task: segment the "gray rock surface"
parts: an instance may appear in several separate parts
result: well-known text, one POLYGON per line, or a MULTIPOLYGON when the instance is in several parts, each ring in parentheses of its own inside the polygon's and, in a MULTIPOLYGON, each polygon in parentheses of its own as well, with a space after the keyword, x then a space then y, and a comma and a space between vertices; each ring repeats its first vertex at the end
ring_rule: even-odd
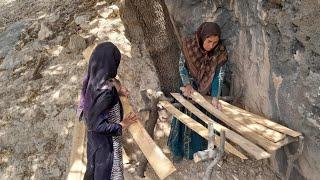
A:
POLYGON ((78 53, 83 51, 86 47, 86 42, 84 38, 82 36, 78 35, 72 35, 70 38, 68 46, 68 48, 74 52, 78 52, 78 53))
POLYGON ((75 17, 75 23, 81 27, 83 29, 87 29, 89 28, 89 24, 90 20, 89 22, 90 18, 90 15, 82 15, 75 17))
POLYGON ((16 68, 27 64, 33 61, 34 62, 36 62, 36 58, 38 55, 38 53, 45 51, 45 47, 44 49, 45 44, 37 41, 32 42, 34 43, 29 44, 24 48, 20 51, 15 50, 11 50, 7 55, 0 66, 0 69, 8 70, 12 70, 16 68))
POLYGON ((110 5, 112 6, 105 7, 99 10, 98 13, 101 17, 106 18, 114 18, 119 16, 119 7, 116 5, 110 5))
POLYGON ((40 40, 44 40, 50 37, 51 35, 52 37, 53 32, 49 29, 47 25, 46 26, 44 22, 43 24, 42 22, 40 30, 38 33, 38 39, 40 40))
POLYGON ((19 40, 20 34, 26 27, 27 26, 27 22, 23 21, 19 21, 15 23, 6 28, 1 34, 0 32, 0 59, 3 59, 9 52, 9 51, 14 49, 15 45, 19 40))

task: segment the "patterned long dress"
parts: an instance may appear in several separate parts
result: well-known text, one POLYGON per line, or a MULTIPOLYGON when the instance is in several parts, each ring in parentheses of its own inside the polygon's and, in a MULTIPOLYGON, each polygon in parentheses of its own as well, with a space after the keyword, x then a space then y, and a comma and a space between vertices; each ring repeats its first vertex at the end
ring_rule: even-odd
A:
MULTIPOLYGON (((185 125, 175 118, 173 118, 171 122, 171 129, 167 144, 173 156, 174 160, 178 160, 184 157, 188 159, 193 159, 193 154, 199 151, 203 150, 207 148, 207 141, 199 135, 187 127, 185 125)), ((182 87, 188 84, 192 85, 197 90, 196 84, 185 66, 185 59, 183 53, 181 53, 179 61, 179 69, 181 80, 182 87)), ((212 81, 211 90, 208 95, 213 97, 217 97, 219 93, 220 95, 221 90, 221 86, 224 73, 223 67, 217 70, 212 81)), ((185 108, 181 108, 180 110, 190 116, 197 121, 203 125, 206 126, 200 119, 193 115, 185 108)), ((201 106, 197 106, 201 111, 206 112, 201 106)), ((206 114, 213 119, 215 119, 214 117, 207 113, 206 114)))
MULTIPOLYGON (((113 154, 114 152, 113 160, 113 164, 111 174, 111 179, 114 180, 123 180, 124 178, 123 173, 123 169, 122 150, 122 136, 114 136, 112 137, 113 143, 113 154)), ((118 102, 109 112, 108 115, 109 119, 109 123, 120 123, 121 119, 120 110, 120 106, 118 102)))
MULTIPOLYGON (((86 169, 85 179, 107 179, 122 180, 124 179, 123 174, 122 151, 122 128, 119 124, 121 120, 122 116, 121 104, 120 102, 115 105, 108 111, 101 113, 95 125, 92 129, 87 131, 87 171, 86 169)), ((83 111, 86 103, 83 92, 81 94, 79 106, 77 110, 77 114, 80 121, 85 121, 85 119, 83 111)), ((105 88, 111 89, 113 84, 107 81, 105 88)), ((88 76, 86 75, 83 80, 83 85, 88 80, 88 76)))

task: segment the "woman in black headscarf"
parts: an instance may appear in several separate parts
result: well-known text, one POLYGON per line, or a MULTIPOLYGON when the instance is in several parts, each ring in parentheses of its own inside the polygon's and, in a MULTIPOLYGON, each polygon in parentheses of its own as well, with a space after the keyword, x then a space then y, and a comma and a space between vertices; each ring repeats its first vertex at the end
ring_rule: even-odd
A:
MULTIPOLYGON (((221 89, 221 84, 223 76, 222 66, 227 62, 227 52, 225 47, 221 41, 221 30, 218 24, 211 22, 204 22, 199 27, 196 32, 182 40, 182 52, 179 61, 179 69, 182 85, 181 89, 184 95, 188 97, 195 91, 197 91, 203 95, 212 96, 212 103, 217 109, 221 109, 221 105, 216 97, 220 95, 221 89)), ((184 157, 188 159, 192 159, 195 152, 203 150, 207 148, 207 141, 175 118, 173 118, 171 124, 171 129, 168 141, 168 145, 175 161, 179 161, 184 157)), ((196 117, 192 115, 191 116, 200 123, 204 123, 196 117)), ((183 108, 181 111, 185 111, 186 114, 192 114, 183 108)), ((202 107, 197 107, 204 111, 202 107)))
POLYGON ((136 114, 131 114, 121 122, 123 115, 122 107, 118 93, 119 87, 114 78, 116 77, 118 67, 120 62, 121 56, 120 52, 116 46, 110 42, 106 42, 98 45, 93 52, 90 58, 87 75, 84 81, 81 95, 80 106, 81 116, 85 119, 87 127, 87 136, 88 140, 87 145, 87 168, 84 179, 104 180, 109 179, 123 179, 123 171, 121 141, 122 130, 137 120, 136 114))

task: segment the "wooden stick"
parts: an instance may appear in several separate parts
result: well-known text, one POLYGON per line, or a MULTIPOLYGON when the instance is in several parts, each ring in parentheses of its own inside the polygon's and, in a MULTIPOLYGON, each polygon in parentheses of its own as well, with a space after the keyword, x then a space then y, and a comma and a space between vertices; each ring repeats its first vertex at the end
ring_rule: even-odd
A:
POLYGON ((203 121, 207 124, 212 123, 213 123, 213 126, 216 131, 220 132, 223 130, 225 131, 227 139, 228 139, 237 144, 247 152, 255 158, 259 160, 260 159, 270 158, 270 154, 266 152, 262 149, 253 143, 243 137, 242 136, 227 128, 214 121, 198 109, 191 103, 179 94, 177 93, 171 93, 172 96, 186 108, 203 121))
POLYGON ((218 148, 217 154, 213 162, 210 163, 206 170, 205 175, 203 179, 204 180, 209 180, 213 179, 211 177, 213 170, 214 166, 222 159, 224 152, 225 137, 225 133, 223 129, 221 132, 221 139, 222 139, 219 147, 218 148))
MULTIPOLYGON (((190 117, 180 111, 176 108, 170 103, 166 101, 160 101, 159 104, 166 109, 174 116, 184 124, 191 129, 197 133, 204 138, 208 140, 208 129, 203 126, 199 123, 190 117)), ((242 159, 247 159, 247 157, 240 152, 231 145, 232 144, 226 143, 225 145, 226 151, 239 157, 242 159)), ((220 143, 220 138, 219 136, 215 136, 215 141, 216 145, 219 145, 220 143)))
MULTIPOLYGON (((209 123, 208 126, 208 147, 207 149, 203 151, 199 151, 193 154, 194 162, 197 163, 201 161, 213 159, 215 158, 218 150, 218 148, 215 149, 214 145, 215 143, 215 134, 214 130, 213 123, 209 123)), ((222 139, 222 141, 220 141, 220 143, 225 140, 226 139, 222 139)))
MULTIPOLYGON (((158 111, 157 104, 159 100, 159 98, 164 97, 164 94, 160 91, 157 92, 153 90, 149 89, 147 90, 142 90, 140 93, 144 102, 146 106, 145 109, 149 109, 147 110, 149 113, 149 119, 145 122, 144 127, 152 139, 154 139, 154 129, 156 124, 159 117, 158 115, 158 111)), ((139 158, 139 164, 137 168, 136 169, 137 175, 142 178, 144 177, 144 175, 148 162, 148 161, 145 156, 143 156, 139 158)))
MULTIPOLYGON (((137 122, 131 125, 130 125, 128 129, 132 136, 135 141, 147 159, 151 166, 159 177, 160 179, 164 179, 175 171, 176 171, 176 169, 170 160, 167 158, 159 147, 153 140, 149 135, 140 122, 140 120, 137 121, 137 122)), ((126 97, 121 97, 121 100, 124 110, 126 116, 131 112, 133 112, 133 109, 128 100, 126 97)))
POLYGON ((216 157, 217 153, 217 151, 215 150, 209 149, 207 149, 203 151, 199 151, 195 153, 194 152, 193 158, 195 159, 193 159, 195 163, 198 163, 205 160, 212 159, 215 157, 216 157))
POLYGON ((281 146, 278 145, 266 139, 262 136, 238 122, 234 120, 220 111, 218 110, 210 103, 200 94, 198 92, 194 92, 193 94, 192 92, 191 98, 200 105, 213 115, 241 134, 253 142, 259 145, 269 152, 270 153, 274 152, 275 151, 281 147, 281 146))

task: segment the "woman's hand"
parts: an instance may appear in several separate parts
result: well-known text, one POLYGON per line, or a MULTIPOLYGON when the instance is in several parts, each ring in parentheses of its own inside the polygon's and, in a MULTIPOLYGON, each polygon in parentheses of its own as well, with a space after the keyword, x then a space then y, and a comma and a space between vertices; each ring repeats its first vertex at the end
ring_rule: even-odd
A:
POLYGON ((126 88, 122 86, 119 80, 115 79, 114 78, 112 82, 120 96, 124 96, 127 97, 129 96, 129 92, 126 88))
POLYGON ((193 92, 195 92, 195 91, 191 85, 189 84, 185 86, 180 88, 181 92, 182 91, 184 96, 189 97, 190 97, 193 92))
POLYGON ((123 96, 128 97, 129 96, 129 92, 125 87, 121 86, 118 92, 120 96, 123 96))
POLYGON ((215 97, 213 97, 212 100, 212 105, 217 109, 221 111, 222 110, 222 106, 218 99, 215 97))
POLYGON ((136 122, 137 122, 138 118, 138 116, 134 113, 131 112, 129 115, 124 118, 124 120, 119 123, 122 127, 124 129, 125 129, 131 125, 132 124, 136 122))

